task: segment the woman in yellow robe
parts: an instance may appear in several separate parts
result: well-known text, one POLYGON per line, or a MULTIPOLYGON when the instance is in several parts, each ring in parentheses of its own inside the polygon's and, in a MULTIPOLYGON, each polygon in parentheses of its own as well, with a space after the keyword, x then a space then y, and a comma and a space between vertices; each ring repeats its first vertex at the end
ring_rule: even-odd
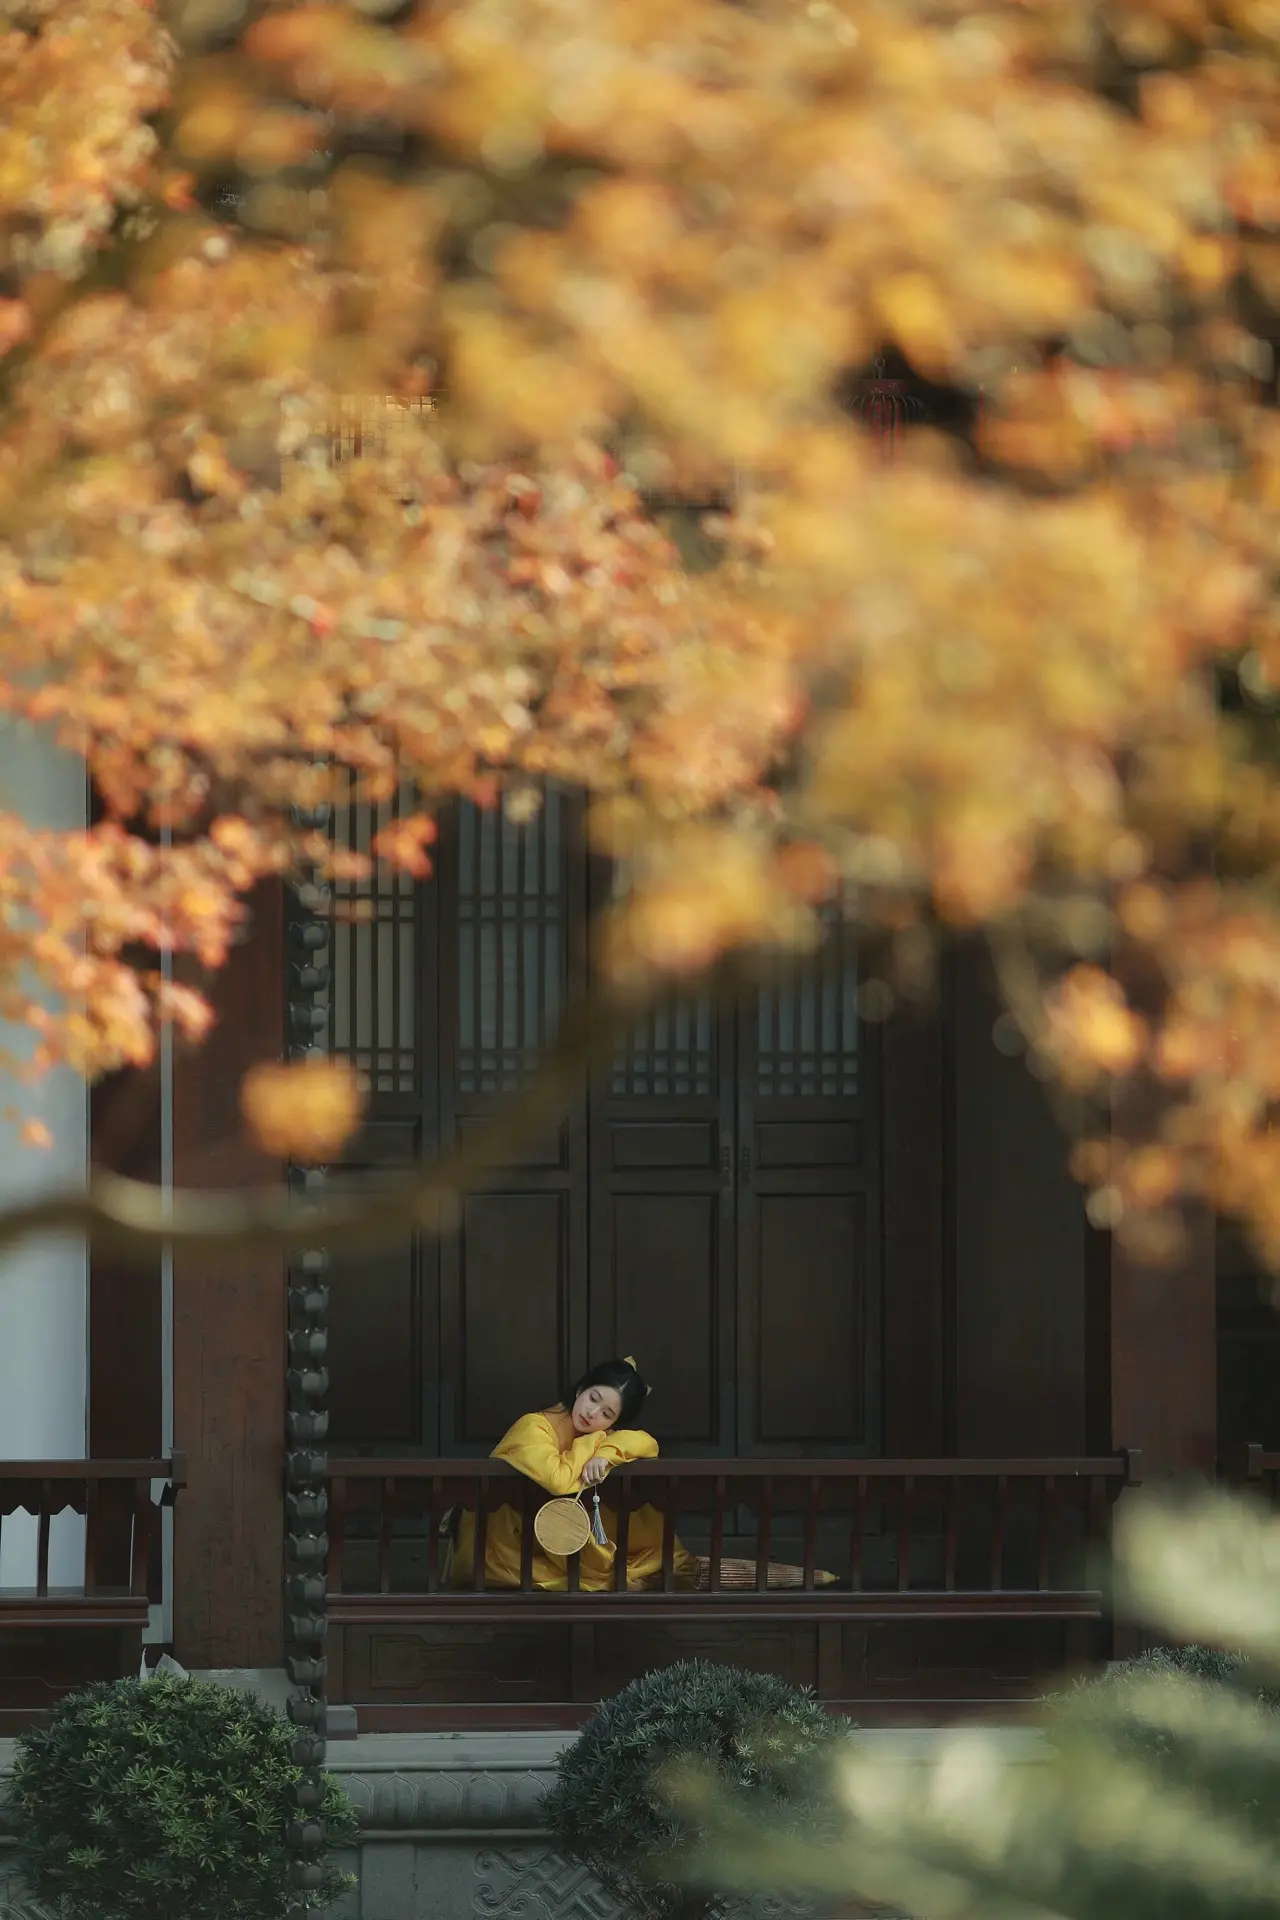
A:
MULTIPOLYGON (((507 1461, 552 1496, 572 1495, 599 1485, 611 1468, 658 1456, 659 1448, 652 1435, 631 1426, 643 1408, 648 1391, 632 1359, 600 1362, 579 1381, 565 1404, 519 1418, 499 1443, 492 1456, 507 1461)), ((502 1506, 487 1515, 485 1542, 485 1586, 491 1588, 518 1588, 521 1583, 522 1516, 514 1507, 502 1506)), ((663 1517, 650 1505, 631 1512, 628 1530, 626 1585, 634 1589, 655 1585, 662 1577, 663 1517)), ((608 1544, 589 1543, 580 1554, 580 1586, 583 1591, 608 1591, 615 1587, 616 1537, 614 1515, 600 1509, 608 1544)), ((474 1565, 474 1513, 461 1514, 450 1564, 450 1583, 456 1587, 472 1588, 474 1565)), ((567 1585, 567 1561, 549 1553, 534 1543, 532 1581, 536 1590, 563 1591, 567 1585)), ((677 1585, 689 1589, 699 1584, 700 1562, 677 1541, 673 1560, 677 1585)))

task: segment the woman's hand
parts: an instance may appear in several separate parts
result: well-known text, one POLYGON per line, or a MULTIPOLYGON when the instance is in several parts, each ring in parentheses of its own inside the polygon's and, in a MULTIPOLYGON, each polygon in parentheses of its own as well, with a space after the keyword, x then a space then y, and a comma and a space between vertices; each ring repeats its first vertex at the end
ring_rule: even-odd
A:
POLYGON ((609 1469, 607 1464, 603 1459, 593 1458, 586 1463, 582 1471, 582 1479, 585 1486, 597 1485, 604 1480, 609 1469))

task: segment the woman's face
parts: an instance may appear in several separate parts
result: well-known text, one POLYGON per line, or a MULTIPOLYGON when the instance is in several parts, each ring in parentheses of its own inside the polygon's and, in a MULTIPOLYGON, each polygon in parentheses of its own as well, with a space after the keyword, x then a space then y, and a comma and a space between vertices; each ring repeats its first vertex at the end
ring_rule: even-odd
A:
POLYGON ((621 1396, 616 1389, 602 1385, 595 1385, 585 1388, 574 1402, 571 1412, 574 1431, 580 1435, 610 1430, 616 1423, 621 1413, 621 1396))

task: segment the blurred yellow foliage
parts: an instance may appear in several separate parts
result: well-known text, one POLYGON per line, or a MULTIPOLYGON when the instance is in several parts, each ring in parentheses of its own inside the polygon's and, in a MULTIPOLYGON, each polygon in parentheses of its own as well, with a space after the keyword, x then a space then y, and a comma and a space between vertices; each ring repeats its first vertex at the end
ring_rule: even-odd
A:
POLYGON ((364 1106, 364 1096, 354 1072, 344 1063, 332 1060, 260 1065, 247 1074, 241 1088, 242 1109, 253 1135, 263 1152, 274 1158, 322 1163, 335 1157, 359 1128, 364 1106))
POLYGON ((818 905, 840 897, 914 979, 939 923, 981 929, 1022 959, 1013 1009, 1037 1060, 1096 1107, 1117 1075, 1141 1080, 1165 1102, 1154 1136, 1076 1156, 1108 1219, 1162 1223, 1179 1194, 1235 1209, 1279 1263, 1280 799, 1272 718, 1280 695, 1280 433, 1270 356, 1280 329, 1280 14, 1223 0, 748 0, 440 0, 395 12, 326 4, 9 0, 0 49, 0 708, 52 728, 88 758, 107 818, 85 835, 55 836, 0 817, 0 1013, 39 1027, 37 1068, 64 1059, 91 1073, 149 1057, 157 1015, 199 1032, 201 1005, 127 963, 138 947, 223 958, 251 885, 313 856, 289 818, 347 767, 370 798, 416 784, 424 810, 374 851, 421 874, 437 802, 569 782, 593 795, 595 835, 624 861, 629 887, 602 946, 616 970, 651 981, 700 969, 730 945, 804 946, 818 905), (951 395, 950 433, 914 429, 889 465, 848 397, 875 354, 891 352, 951 395), (702 503, 706 571, 685 570, 656 507, 702 503), (30 1006, 31 967, 62 997, 60 1017, 30 1006), (1242 717, 1227 721, 1214 695, 1223 673, 1242 694, 1242 717))

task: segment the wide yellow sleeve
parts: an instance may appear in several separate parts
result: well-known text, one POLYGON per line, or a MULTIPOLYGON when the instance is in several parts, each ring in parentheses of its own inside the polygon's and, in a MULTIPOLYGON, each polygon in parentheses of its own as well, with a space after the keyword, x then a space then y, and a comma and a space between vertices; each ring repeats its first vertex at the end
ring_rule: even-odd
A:
POLYGON ((582 1471, 588 1461, 599 1456, 611 1467, 658 1455, 658 1446, 652 1436, 640 1431, 617 1431, 585 1435, 575 1439, 567 1450, 561 1451, 553 1427, 544 1414, 530 1414, 517 1421, 494 1450, 493 1457, 503 1459, 554 1495, 572 1494, 582 1490, 582 1471))
POLYGON ((655 1458, 660 1450, 656 1441, 650 1434, 637 1430, 616 1430, 598 1437, 597 1456, 603 1459, 611 1466, 624 1465, 637 1460, 655 1458))
POLYGON ((530 1414, 517 1421, 494 1450, 493 1457, 503 1459, 554 1495, 566 1495, 580 1491, 582 1469, 610 1436, 595 1434, 580 1436, 563 1452, 559 1449, 554 1429, 543 1414, 530 1414))

